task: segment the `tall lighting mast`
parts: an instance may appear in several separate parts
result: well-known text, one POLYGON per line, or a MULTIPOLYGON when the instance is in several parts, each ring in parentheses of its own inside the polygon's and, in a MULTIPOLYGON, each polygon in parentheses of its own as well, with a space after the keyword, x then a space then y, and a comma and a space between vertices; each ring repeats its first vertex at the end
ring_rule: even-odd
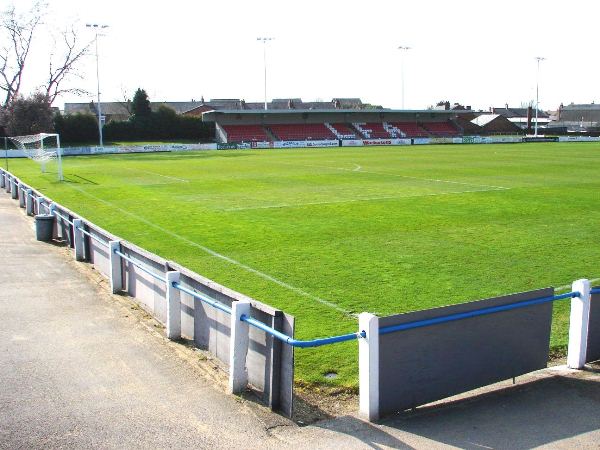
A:
POLYGON ((540 66, 540 62, 546 60, 546 58, 544 57, 538 57, 540 56, 534 58, 537 60, 537 67, 536 88, 536 112, 535 127, 534 136, 538 137, 538 123, 539 101, 539 82, 540 66))
POLYGON ((405 55, 408 50, 411 50, 411 47, 405 46, 399 46, 398 49, 402 52, 401 63, 401 83, 402 105, 402 109, 405 109, 405 55))
POLYGON ((266 48, 266 43, 275 39, 271 37, 259 37, 258 36, 257 41, 261 41, 263 44, 263 48, 264 70, 264 108, 266 111, 268 107, 267 104, 267 67, 266 48))
POLYGON ((97 72, 97 100, 98 120, 99 142, 99 146, 103 148, 102 114, 101 110, 100 91, 99 68, 98 38, 100 36, 104 35, 98 32, 109 27, 108 25, 98 24, 86 24, 86 28, 91 28, 94 30, 95 34, 96 72, 97 72))

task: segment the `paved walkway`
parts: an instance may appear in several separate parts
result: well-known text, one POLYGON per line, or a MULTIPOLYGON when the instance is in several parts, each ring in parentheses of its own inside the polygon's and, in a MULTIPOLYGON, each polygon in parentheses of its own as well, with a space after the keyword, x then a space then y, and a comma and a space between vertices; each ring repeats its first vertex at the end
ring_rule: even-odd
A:
POLYGON ((128 299, 109 295, 104 282, 88 275, 64 248, 34 241, 33 220, 2 190, 0 194, 0 319, 0 448, 181 448, 432 448, 450 446, 465 448, 528 448, 542 446, 557 448, 598 448, 600 440, 600 377, 598 373, 551 370, 520 378, 517 386, 506 385, 480 391, 477 395, 387 420, 378 425, 368 424, 351 415, 323 421, 306 427, 301 427, 253 403, 225 394, 216 382, 219 378, 197 369, 181 346, 164 340, 159 329, 153 331, 128 299))

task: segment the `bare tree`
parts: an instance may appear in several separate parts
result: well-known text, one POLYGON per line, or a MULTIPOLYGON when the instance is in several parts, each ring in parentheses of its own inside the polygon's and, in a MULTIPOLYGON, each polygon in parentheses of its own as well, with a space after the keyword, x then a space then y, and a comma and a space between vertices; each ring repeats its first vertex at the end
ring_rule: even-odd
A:
POLYGON ((70 93, 80 95, 85 95, 90 93, 80 88, 65 88, 63 83, 68 76, 73 76, 81 78, 76 71, 76 66, 81 59, 88 54, 92 41, 82 45, 79 44, 77 34, 73 27, 61 33, 62 43, 62 48, 60 48, 61 54, 56 61, 54 53, 50 55, 48 77, 46 83, 43 88, 51 105, 59 94, 70 93))
MULTIPOLYGON (((2 104, 5 108, 18 98, 27 64, 27 60, 33 42, 48 6, 45 2, 41 1, 36 2, 27 13, 19 15, 13 5, 3 12, 0 21, 0 40, 7 43, 0 50, 0 88, 5 94, 2 104)), ((86 94, 87 92, 78 88, 65 88, 64 84, 71 76, 77 77, 76 67, 83 57, 88 54, 89 49, 93 42, 81 43, 74 27, 60 33, 60 38, 55 39, 54 51, 49 56, 48 72, 45 81, 40 87, 41 91, 45 93, 50 105, 60 95, 65 93, 86 94)))
POLYGON ((23 75, 34 34, 35 31, 41 21, 45 4, 36 2, 28 14, 24 16, 17 15, 14 5, 10 6, 6 11, 2 12, 2 17, 0 23, 0 31, 6 39, 2 39, 7 43, 0 50, 0 89, 5 92, 5 97, 3 103, 5 107, 13 101, 19 94, 22 82, 23 75))

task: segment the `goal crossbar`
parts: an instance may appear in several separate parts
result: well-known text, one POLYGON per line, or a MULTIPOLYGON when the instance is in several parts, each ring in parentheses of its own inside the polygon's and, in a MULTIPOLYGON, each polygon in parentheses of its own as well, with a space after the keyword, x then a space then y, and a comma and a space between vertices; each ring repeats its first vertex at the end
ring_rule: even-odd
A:
POLYGON ((63 181, 62 163, 60 143, 60 138, 59 134, 51 133, 37 133, 39 134, 29 135, 8 137, 15 145, 17 149, 23 150, 26 156, 41 165, 42 172, 45 172, 45 166, 48 161, 57 159, 58 165, 58 180, 63 181), (56 142, 56 147, 45 148, 44 141, 49 138, 55 138, 56 142))

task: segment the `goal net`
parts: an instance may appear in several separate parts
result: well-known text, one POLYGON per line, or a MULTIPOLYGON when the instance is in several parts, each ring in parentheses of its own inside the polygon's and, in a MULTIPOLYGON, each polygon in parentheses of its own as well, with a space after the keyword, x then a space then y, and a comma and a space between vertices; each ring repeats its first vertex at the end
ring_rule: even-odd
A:
POLYGON ((46 133, 40 133, 35 135, 17 136, 9 137, 17 149, 22 150, 28 158, 40 164, 42 173, 46 172, 46 165, 50 162, 56 160, 58 167, 57 173, 59 181, 63 181, 62 163, 60 143, 60 139, 58 134, 46 133))

